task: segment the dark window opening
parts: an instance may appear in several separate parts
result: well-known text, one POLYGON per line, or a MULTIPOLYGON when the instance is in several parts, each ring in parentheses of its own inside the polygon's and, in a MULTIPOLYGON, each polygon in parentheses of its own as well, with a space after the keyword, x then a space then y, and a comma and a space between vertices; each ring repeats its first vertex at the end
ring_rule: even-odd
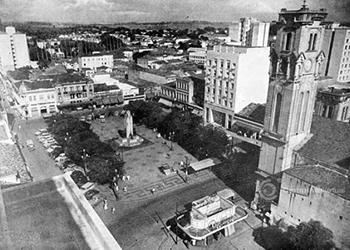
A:
POLYGON ((279 122, 281 109, 282 101, 282 97, 281 93, 278 93, 276 96, 275 110, 274 117, 273 127, 273 131, 277 133, 278 129, 279 122))

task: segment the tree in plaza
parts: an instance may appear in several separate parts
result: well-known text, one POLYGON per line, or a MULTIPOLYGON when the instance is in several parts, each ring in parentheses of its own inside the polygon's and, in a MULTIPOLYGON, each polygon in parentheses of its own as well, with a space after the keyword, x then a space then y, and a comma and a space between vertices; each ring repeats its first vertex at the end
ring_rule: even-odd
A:
POLYGON ((254 240, 259 244, 266 249, 277 250, 320 250, 318 249, 327 250, 334 249, 335 245, 333 241, 333 235, 332 231, 322 225, 322 223, 318 221, 311 220, 308 222, 301 222, 297 227, 291 226, 288 227, 286 232, 284 232, 276 226, 262 227, 258 228, 253 231, 254 240))
POLYGON ((89 172, 88 170, 88 175, 91 181, 96 182, 102 185, 106 184, 110 184, 113 180, 113 178, 117 173, 122 175, 123 173, 123 164, 116 156, 108 155, 101 155, 101 157, 94 157, 88 160, 87 164, 88 166, 89 172))
POLYGON ((201 160, 210 157, 215 157, 221 159, 222 159, 224 151, 225 153, 226 151, 227 145, 229 144, 229 140, 228 139, 225 131, 220 127, 216 127, 212 125, 208 124, 210 125, 200 127, 198 133, 199 139, 198 146, 197 144, 198 149, 196 154, 197 158, 201 160))

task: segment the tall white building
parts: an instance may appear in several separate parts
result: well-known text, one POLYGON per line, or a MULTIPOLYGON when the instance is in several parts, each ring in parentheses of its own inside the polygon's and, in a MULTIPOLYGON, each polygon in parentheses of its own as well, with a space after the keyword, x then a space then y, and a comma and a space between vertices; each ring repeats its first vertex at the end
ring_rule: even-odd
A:
POLYGON ((239 112, 251 103, 264 103, 266 102, 269 79, 268 70, 269 72, 269 47, 241 47, 229 45, 216 45, 212 50, 208 50, 207 56, 206 73, 205 99, 204 106, 204 119, 205 123, 216 123, 221 125, 226 128, 230 128, 234 118, 234 114, 239 112))
POLYGON ((251 47, 257 46, 266 47, 268 42, 270 23, 262 22, 258 21, 253 18, 241 18, 239 22, 234 22, 230 24, 229 29, 229 36, 233 42, 240 42, 242 46, 246 46, 251 47))
POLYGON ((5 73, 9 70, 13 70, 30 65, 29 53, 28 48, 27 42, 26 35, 21 33, 16 32, 15 27, 6 27, 6 33, 0 32, 0 71, 5 73))

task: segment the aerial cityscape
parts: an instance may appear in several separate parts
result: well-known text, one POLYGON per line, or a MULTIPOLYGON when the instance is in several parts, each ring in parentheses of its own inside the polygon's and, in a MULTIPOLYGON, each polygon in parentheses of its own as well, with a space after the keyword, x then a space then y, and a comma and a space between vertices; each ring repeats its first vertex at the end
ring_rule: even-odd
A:
POLYGON ((350 2, 346 0, 253 0, 185 0, 126 1, 122 0, 5 0, 0 3, 0 249, 155 250, 210 249, 221 250, 301 250, 350 249, 350 2))

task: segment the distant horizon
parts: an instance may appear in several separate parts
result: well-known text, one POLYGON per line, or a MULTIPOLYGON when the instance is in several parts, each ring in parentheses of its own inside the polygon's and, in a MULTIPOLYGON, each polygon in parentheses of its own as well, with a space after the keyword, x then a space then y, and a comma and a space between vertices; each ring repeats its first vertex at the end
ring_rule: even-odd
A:
MULTIPOLYGON (((0 0, 0 18, 4 22, 39 22, 62 23, 87 24, 102 24, 131 23, 149 23, 195 21, 222 23, 226 23, 237 21, 242 17, 252 17, 262 21, 270 22, 278 19, 278 14, 282 8, 292 9, 296 10, 301 8, 304 0, 279 0, 281 1, 270 0, 179 0, 81 0, 0 0)), ((306 0, 307 8, 314 9, 326 8, 329 14, 327 20, 338 22, 350 22, 350 0, 306 0)))

